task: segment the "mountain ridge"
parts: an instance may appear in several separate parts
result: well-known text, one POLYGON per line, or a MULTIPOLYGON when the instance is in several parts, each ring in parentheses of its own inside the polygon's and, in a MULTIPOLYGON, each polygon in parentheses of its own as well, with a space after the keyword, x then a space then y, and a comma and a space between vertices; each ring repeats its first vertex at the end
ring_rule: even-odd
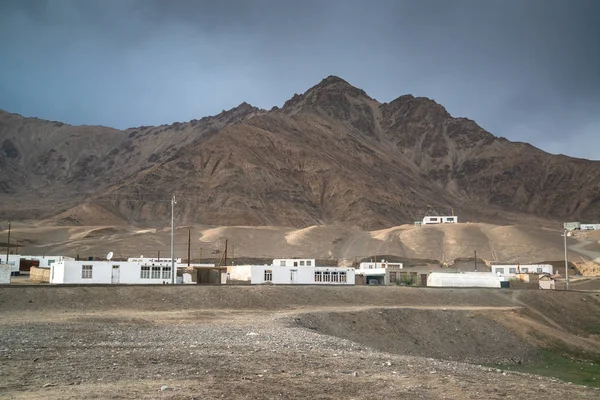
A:
POLYGON ((198 223, 220 225, 283 225, 301 227, 317 224, 343 223, 371 229, 411 222, 428 212, 443 213, 456 208, 467 219, 497 222, 520 216, 534 216, 551 221, 563 218, 595 218, 600 210, 600 162, 549 154, 532 146, 492 135, 470 119, 452 117, 442 105, 429 98, 402 95, 388 103, 381 103, 339 77, 329 76, 300 95, 296 94, 281 106, 267 111, 244 102, 215 116, 153 127, 139 127, 122 130, 93 126, 78 127, 0 112, 0 197, 5 205, 0 211, 3 218, 53 218, 59 223, 84 223, 81 205, 97 214, 104 208, 107 214, 132 224, 165 224, 169 211, 166 200, 174 193, 183 198, 178 210, 181 223, 198 223), (160 192, 160 201, 152 195, 160 192))

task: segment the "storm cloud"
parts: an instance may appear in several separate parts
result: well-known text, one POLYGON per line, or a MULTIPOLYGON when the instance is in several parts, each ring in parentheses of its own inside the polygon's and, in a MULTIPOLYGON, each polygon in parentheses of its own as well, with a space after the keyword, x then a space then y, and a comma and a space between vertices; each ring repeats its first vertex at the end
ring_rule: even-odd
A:
POLYGON ((75 124, 100 124, 119 128, 170 123, 208 116, 245 102, 268 109, 309 88, 328 75, 338 75, 384 103, 404 94, 430 97, 445 106, 452 115, 473 119, 491 133, 516 141, 526 141, 549 152, 600 160, 600 1, 513 0, 327 1, 240 0, 236 1, 89 0, 5 1, 0 3, 0 108, 11 112, 75 124))

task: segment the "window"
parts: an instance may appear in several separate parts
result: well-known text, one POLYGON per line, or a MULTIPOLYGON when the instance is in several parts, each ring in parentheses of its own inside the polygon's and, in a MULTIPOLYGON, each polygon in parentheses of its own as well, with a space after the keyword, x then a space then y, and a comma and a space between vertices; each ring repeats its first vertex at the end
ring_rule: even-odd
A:
POLYGON ((322 272, 320 271, 315 271, 315 273, 314 278, 315 282, 321 282, 322 280, 322 272))
POLYGON ((321 281, 326 282, 331 282, 331 273, 327 271, 323 271, 325 272, 322 272, 323 277, 322 278, 323 280, 321 281))
POLYGON ((48 260, 48 266, 51 266, 54 262, 55 264, 55 260, 48 260))
POLYGON ((286 266, 286 262, 285 260, 281 260, 280 262, 280 266, 284 267, 286 266))
POLYGON ((81 274, 82 279, 92 279, 92 274, 93 266, 91 265, 82 265, 82 276, 81 274))
POLYGON ((521 272, 524 273, 529 273, 529 269, 527 268, 521 268, 521 272))
POLYGON ((297 267, 298 266, 298 262, 296 261, 294 261, 293 264, 294 267, 297 267))
POLYGON ((453 217, 450 217, 446 218, 446 221, 449 222, 453 222, 454 220, 454 218, 453 217))
POLYGON ((160 279, 161 273, 161 267, 157 266, 153 266, 151 270, 151 278, 154 279, 160 279))
POLYGON ((336 272, 331 272, 331 281, 334 282, 338 282, 338 273, 336 272))
POLYGON ((430 218, 430 221, 435 222, 439 221, 438 220, 438 218, 434 217, 430 218))
POLYGON ((509 273, 514 274, 516 273, 516 268, 509 268, 509 273))
POLYGON ((345 282, 343 283, 347 282, 347 273, 345 272, 339 272, 340 282, 345 282))
POLYGON ((503 274, 504 274, 504 268, 497 268, 495 269, 496 273, 503 274))
POLYGON ((302 261, 299 261, 299 265, 302 266, 306 265, 305 264, 304 260, 300 260, 302 261))
POLYGON ((171 279, 171 267, 163 267, 162 272, 162 279, 171 279))
POLYGON ((265 270, 264 273, 264 281, 267 282, 272 282, 272 270, 265 270))
POLYGON ((306 266, 311 266, 312 265, 312 261, 308 260, 306 262, 306 266))
POLYGON ((140 278, 143 279, 149 279, 150 277, 150 267, 148 266, 142 266, 141 269, 141 273, 140 278))

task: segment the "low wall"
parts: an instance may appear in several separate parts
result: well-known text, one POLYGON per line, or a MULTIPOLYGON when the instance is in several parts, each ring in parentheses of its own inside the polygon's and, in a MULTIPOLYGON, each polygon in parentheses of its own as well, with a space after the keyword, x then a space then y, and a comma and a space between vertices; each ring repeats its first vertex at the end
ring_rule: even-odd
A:
POLYGON ((31 267, 30 270, 30 280, 36 282, 45 283, 49 283, 50 275, 50 270, 49 268, 45 268, 31 267))

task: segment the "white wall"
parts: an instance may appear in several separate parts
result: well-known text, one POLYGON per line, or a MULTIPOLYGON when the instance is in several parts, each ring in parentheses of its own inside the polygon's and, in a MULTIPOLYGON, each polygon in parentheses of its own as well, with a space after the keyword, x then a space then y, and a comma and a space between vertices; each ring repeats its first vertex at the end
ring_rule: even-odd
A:
POLYGON ((0 264, 0 284, 10 284, 11 280, 11 275, 12 269, 11 265, 5 264, 0 264))
MULTIPOLYGON (((133 262, 113 261, 65 261, 52 264, 50 276, 50 283, 61 284, 112 284, 113 265, 119 265, 119 276, 118 283, 123 284, 156 284, 171 283, 171 278, 163 279, 161 270, 161 278, 141 278, 141 272, 142 264, 133 262), (92 265, 92 279, 87 279, 82 278, 82 265, 92 265)), ((170 267, 167 262, 164 266, 170 267)), ((152 270, 149 275, 152 276, 152 270)))
MULTIPOLYGON (((18 272, 19 270, 20 258, 22 257, 19 255, 13 254, 9 254, 8 259, 8 263, 11 267, 11 272, 18 272)), ((6 254, 1 254, 0 257, 0 263, 6 263, 6 254)))
POLYGON ((252 273, 252 265, 238 265, 236 266, 227 266, 227 272, 230 280, 241 281, 251 281, 252 273))
POLYGON ((505 279, 498 276, 493 273, 483 272, 472 272, 450 273, 441 273, 435 272, 428 275, 427 286, 430 287, 481 287, 500 288, 501 286, 500 282, 505 279))
POLYGON ((517 264, 503 265, 497 264, 499 265, 492 265, 491 267, 492 273, 497 274, 503 276, 514 276, 519 273, 532 273, 536 274, 543 273, 553 274, 553 266, 548 264, 523 264, 519 265, 517 264))
POLYGON ((403 268, 403 263, 388 262, 384 260, 380 262, 361 262, 358 268, 362 270, 367 269, 377 269, 389 267, 395 267, 399 269, 403 268))
POLYGON ((358 275, 383 276, 387 273, 385 268, 361 268, 355 270, 355 274, 358 275))
POLYGON ((282 266, 289 267, 316 267, 315 259, 274 259, 272 265, 278 267, 282 266))
POLYGON ((423 219, 423 224, 430 224, 449 223, 458 223, 458 217, 456 216, 425 216, 423 219))
POLYGON ((331 285, 355 285, 355 276, 353 268, 321 267, 293 267, 251 266, 251 284, 261 284, 266 283, 264 279, 265 270, 272 270, 272 284, 308 284, 331 285), (315 271, 326 272, 346 272, 346 282, 315 282, 315 271), (295 271, 295 280, 292 282, 292 271, 295 271))
POLYGON ((600 230, 600 224, 581 224, 580 227, 581 230, 600 230))

